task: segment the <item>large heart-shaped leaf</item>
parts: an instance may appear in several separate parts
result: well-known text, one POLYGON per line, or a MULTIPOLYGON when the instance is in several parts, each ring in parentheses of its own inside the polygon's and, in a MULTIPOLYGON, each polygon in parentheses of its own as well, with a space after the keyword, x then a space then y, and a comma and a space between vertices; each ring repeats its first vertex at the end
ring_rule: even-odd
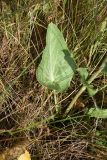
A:
POLYGON ((37 80, 43 85, 49 88, 50 89, 55 90, 59 92, 61 92, 65 90, 70 86, 70 82, 73 77, 76 66, 72 55, 70 55, 70 54, 65 41, 62 34, 55 24, 51 23, 48 26, 46 40, 46 46, 43 52, 41 63, 39 64, 36 75, 37 75, 37 80))

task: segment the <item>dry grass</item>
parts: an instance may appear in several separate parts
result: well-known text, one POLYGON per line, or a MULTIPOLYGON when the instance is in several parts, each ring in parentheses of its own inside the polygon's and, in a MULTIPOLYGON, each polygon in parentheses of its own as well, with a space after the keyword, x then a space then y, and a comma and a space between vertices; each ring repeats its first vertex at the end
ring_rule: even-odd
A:
MULTIPOLYGON (((55 111, 53 96, 53 92, 49 91, 37 82, 35 74, 37 66, 40 60, 41 52, 45 46, 45 42, 46 30, 48 23, 52 21, 57 24, 62 31, 68 44, 69 48, 73 50, 75 57, 78 66, 83 66, 88 67, 90 74, 97 70, 103 59, 107 53, 107 32, 103 32, 101 26, 107 16, 107 2, 103 0, 85 0, 81 1, 77 0, 68 0, 66 6, 60 1, 52 1, 48 10, 46 7, 47 5, 42 3, 42 1, 35 0, 31 1, 23 0, 24 1, 16 0, 16 2, 3 0, 0 3, 1 10, 0 17, 0 150, 5 154, 9 156, 10 151, 14 152, 14 148, 25 145, 29 150, 32 156, 32 159, 49 160, 65 160, 69 159, 76 160, 102 160, 107 159, 107 132, 106 130, 107 124, 106 120, 101 120, 91 119, 85 116, 85 113, 89 107, 94 105, 96 100, 98 106, 105 107, 107 106, 107 93, 106 89, 102 90, 94 97, 94 101, 88 96, 87 92, 83 93, 75 105, 70 117, 66 119, 59 118, 52 120, 52 116, 55 111)), ((65 93, 58 95, 58 101, 61 106, 62 114, 71 101, 73 97, 77 92, 80 86, 80 79, 78 75, 74 79, 72 87, 65 93)), ((105 76, 101 75, 93 82, 94 86, 102 87, 107 84, 107 80, 105 76)), ((5 160, 9 160, 7 156, 5 160)))

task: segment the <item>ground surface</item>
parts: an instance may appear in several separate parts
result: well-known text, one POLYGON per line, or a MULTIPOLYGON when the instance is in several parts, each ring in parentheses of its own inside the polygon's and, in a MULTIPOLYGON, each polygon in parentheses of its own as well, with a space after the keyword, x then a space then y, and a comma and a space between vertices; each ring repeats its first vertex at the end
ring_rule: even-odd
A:
POLYGON ((92 83, 94 87, 103 88, 94 96, 91 98, 86 90, 78 98, 69 114, 69 117, 63 117, 64 112, 79 90, 81 86, 80 76, 77 73, 74 78, 69 89, 65 92, 57 95, 58 102, 61 107, 61 114, 53 120, 51 116, 55 114, 55 106, 53 92, 42 86, 38 82, 36 78, 36 70, 41 59, 41 51, 44 49, 46 40, 46 30, 49 23, 52 22, 56 24, 63 34, 70 50, 72 50, 78 67, 87 67, 91 76, 92 73, 98 70, 103 60, 107 55, 107 0, 68 0, 65 5, 63 0, 55 0, 49 1, 43 0, 1 0, 0 3, 0 149, 1 153, 0 156, 4 156, 4 160, 11 160, 16 158, 23 152, 23 148, 27 148, 31 155, 32 160, 75 160, 107 160, 107 123, 106 119, 102 119, 90 118, 85 114, 89 108, 96 105, 101 108, 107 108, 107 88, 105 87, 107 84, 107 77, 103 74, 99 74, 92 83))

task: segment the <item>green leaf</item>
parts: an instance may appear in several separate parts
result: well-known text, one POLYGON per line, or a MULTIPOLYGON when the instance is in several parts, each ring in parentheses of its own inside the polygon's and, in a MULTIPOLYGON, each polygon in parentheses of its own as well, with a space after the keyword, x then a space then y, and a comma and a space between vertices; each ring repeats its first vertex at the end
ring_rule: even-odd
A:
POLYGON ((84 82, 85 84, 87 77, 88 79, 89 72, 88 74, 87 68, 78 68, 77 70, 79 73, 83 84, 84 82))
POLYGON ((92 85, 88 84, 87 77, 88 79, 89 74, 87 70, 87 68, 78 68, 77 71, 79 72, 81 79, 81 80, 83 84, 83 85, 87 87, 87 90, 90 96, 94 96, 98 91, 98 89, 94 89, 92 85))
POLYGON ((41 63, 39 65, 36 73, 37 79, 40 83, 41 84, 49 88, 50 89, 55 90, 59 92, 61 92, 67 89, 70 85, 71 79, 73 78, 76 67, 75 63, 73 59, 73 55, 70 55, 70 54, 65 41, 62 34, 55 24, 51 23, 48 26, 46 40, 46 46, 43 52, 41 63))
POLYGON ((94 108, 90 108, 89 112, 88 110, 88 114, 90 117, 99 118, 103 118, 101 119, 105 118, 103 119, 107 118, 107 109, 94 108))
POLYGON ((95 95, 98 91, 98 87, 97 89, 94 89, 92 85, 87 85, 87 90, 89 94, 90 97, 91 95, 91 97, 95 95))
POLYGON ((50 0, 44 0, 43 3, 43 11, 44 13, 48 13, 51 8, 51 4, 50 0))
POLYGON ((103 73, 107 75, 107 61, 103 70, 103 73))
POLYGON ((107 24, 107 18, 102 22, 101 26, 100 31, 103 32, 106 30, 107 24))
POLYGON ((68 0, 63 0, 64 4, 66 4, 68 0))

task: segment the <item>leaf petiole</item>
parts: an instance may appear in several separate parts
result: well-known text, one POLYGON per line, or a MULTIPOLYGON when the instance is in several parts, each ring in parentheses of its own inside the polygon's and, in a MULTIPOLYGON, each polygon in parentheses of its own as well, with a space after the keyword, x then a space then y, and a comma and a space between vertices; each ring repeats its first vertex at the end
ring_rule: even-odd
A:
POLYGON ((53 94, 54 92, 54 98, 55 106, 56 114, 59 114, 60 112, 60 106, 58 104, 57 96, 57 92, 54 90, 53 94))

